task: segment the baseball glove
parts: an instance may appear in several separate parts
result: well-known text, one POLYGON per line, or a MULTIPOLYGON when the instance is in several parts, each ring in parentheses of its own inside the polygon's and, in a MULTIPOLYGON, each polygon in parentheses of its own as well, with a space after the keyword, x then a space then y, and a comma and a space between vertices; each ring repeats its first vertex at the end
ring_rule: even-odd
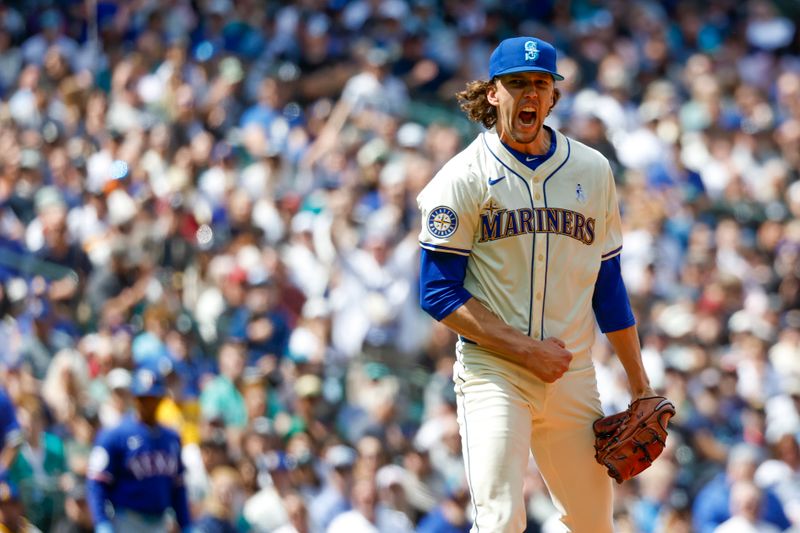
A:
POLYGON ((663 450, 666 444, 668 420, 676 413, 674 404, 664 397, 657 396, 637 399, 631 403, 627 410, 598 419, 592 424, 595 435, 595 460, 606 468, 609 475, 619 483, 632 478, 650 466, 663 450))

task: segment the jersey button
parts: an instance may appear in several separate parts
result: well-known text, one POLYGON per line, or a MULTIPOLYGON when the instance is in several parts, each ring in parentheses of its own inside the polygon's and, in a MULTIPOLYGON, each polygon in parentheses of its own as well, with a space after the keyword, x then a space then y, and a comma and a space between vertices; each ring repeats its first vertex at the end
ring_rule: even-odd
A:
POLYGON ((540 332, 538 331, 534 331, 533 336, 535 338, 541 337, 540 336, 540 332))
POLYGON ((544 256, 543 254, 539 254, 537 259, 540 261, 543 261, 544 260, 544 256))
POLYGON ((540 292, 539 291, 536 295, 536 299, 539 300, 543 299, 542 298, 542 293, 540 292))
POLYGON ((539 183, 540 179, 537 177, 536 176, 533 180, 534 183, 539 183))
POLYGON ((541 199, 541 195, 537 192, 534 196, 535 200, 539 200, 541 199))

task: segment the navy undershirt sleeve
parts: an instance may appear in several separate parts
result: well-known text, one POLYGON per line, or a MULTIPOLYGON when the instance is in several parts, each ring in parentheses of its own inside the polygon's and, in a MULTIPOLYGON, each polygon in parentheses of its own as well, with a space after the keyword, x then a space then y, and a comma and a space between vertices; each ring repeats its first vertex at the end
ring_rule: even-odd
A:
POLYGON ((420 282, 420 304, 423 310, 439 321, 450 314, 473 296, 463 287, 468 257, 444 252, 435 252, 422 248, 421 253, 420 282))
POLYGON ((621 275, 620 256, 615 256, 602 262, 595 286, 592 302, 593 309, 598 323, 602 332, 606 333, 621 330, 633 326, 636 322, 631 309, 627 292, 621 275))

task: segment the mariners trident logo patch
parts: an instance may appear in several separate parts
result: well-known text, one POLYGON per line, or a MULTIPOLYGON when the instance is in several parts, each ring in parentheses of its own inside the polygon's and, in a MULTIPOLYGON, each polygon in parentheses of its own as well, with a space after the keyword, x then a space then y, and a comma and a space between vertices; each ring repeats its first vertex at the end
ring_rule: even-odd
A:
POLYGON ((451 208, 444 206, 439 206, 432 210, 428 218, 427 226, 429 233, 438 238, 447 238, 454 234, 458 226, 458 218, 456 214, 451 208))

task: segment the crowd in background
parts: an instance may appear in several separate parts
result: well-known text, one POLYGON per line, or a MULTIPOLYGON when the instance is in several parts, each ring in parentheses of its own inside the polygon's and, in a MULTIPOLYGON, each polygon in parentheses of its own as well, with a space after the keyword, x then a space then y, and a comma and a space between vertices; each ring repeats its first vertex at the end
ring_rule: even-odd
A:
MULTIPOLYGON (((615 511, 619 530, 632 533, 740 531, 735 524, 751 524, 755 531, 800 531, 800 22, 800 6, 788 0, 536 1, 500 0, 100 0, 0 1, 0 381, 13 400, 25 440, 5 475, 15 490, 0 492, 0 508, 19 500, 28 520, 42 531, 90 530, 83 480, 94 436, 131 409, 131 369, 156 362, 170 385, 158 418, 180 433, 193 518, 216 517, 239 531, 356 532, 364 517, 383 533, 468 531, 470 514, 451 379, 455 337, 419 310, 417 286, 419 220, 415 197, 438 169, 480 131, 458 111, 453 94, 473 79, 486 79, 489 53, 503 37, 534 34, 558 47, 562 97, 547 123, 606 155, 614 169, 624 228, 623 273, 642 337, 643 355, 653 386, 679 407, 664 455, 636 480, 618 486, 615 511)), ((594 355, 603 406, 608 413, 627 407, 625 374, 600 334, 594 355)), ((532 459, 526 485, 530 531, 551 532, 554 509, 532 459)))

